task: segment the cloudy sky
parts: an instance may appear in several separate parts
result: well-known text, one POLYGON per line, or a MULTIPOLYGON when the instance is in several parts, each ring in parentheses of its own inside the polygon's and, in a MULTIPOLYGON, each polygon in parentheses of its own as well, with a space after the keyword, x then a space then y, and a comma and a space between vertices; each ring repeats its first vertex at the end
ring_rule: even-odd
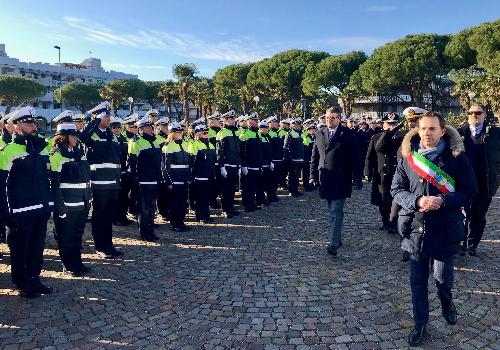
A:
POLYGON ((52 46, 61 45, 62 62, 79 63, 90 56, 101 59, 105 69, 137 74, 144 80, 164 80, 172 77, 171 68, 176 63, 192 62, 197 65, 200 75, 211 76, 218 68, 235 63, 255 61, 287 49, 296 48, 327 51, 333 54, 359 50, 370 51, 386 42, 414 33, 454 33, 471 26, 498 19, 500 12, 500 1, 490 0, 432 0, 397 1, 297 0, 144 0, 140 1, 120 0, 50 1, 0 0, 0 43, 6 44, 7 55, 26 61, 53 63, 57 61, 57 52, 52 46))

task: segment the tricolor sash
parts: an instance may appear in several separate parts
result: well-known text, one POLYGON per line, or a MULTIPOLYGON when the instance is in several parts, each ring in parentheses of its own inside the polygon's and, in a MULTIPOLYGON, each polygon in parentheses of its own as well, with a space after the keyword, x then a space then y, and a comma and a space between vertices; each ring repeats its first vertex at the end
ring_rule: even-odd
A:
POLYGON ((433 185, 443 193, 455 192, 455 183, 454 179, 441 169, 432 162, 419 153, 415 151, 406 157, 409 165, 419 176, 426 180, 433 185))

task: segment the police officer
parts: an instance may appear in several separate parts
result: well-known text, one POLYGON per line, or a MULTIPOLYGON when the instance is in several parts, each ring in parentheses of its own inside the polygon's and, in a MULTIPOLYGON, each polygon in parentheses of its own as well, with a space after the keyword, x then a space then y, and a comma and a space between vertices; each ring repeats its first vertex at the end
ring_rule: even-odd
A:
MULTIPOLYGON (((285 158, 284 153, 282 162, 281 173, 277 175, 279 176, 279 183, 282 189, 288 189, 287 180, 287 176, 290 170, 291 164, 290 160, 285 158)), ((290 131, 291 118, 286 118, 281 120, 280 124, 281 126, 278 132, 278 136, 281 140, 282 148, 284 147, 284 141, 286 136, 290 131)))
POLYGON ((258 206, 266 205, 265 206, 270 204, 269 198, 273 197, 272 192, 273 187, 272 180, 272 174, 274 170, 274 165, 272 161, 272 146, 270 141, 271 139, 269 135, 269 127, 266 119, 258 123, 259 129, 259 133, 261 144, 261 152, 262 156, 261 163, 261 171, 258 176, 256 196, 256 202, 258 206))
POLYGON ((120 156, 121 173, 120 178, 120 182, 121 186, 119 192, 117 205, 116 205, 114 214, 113 223, 119 226, 125 226, 133 222, 127 218, 128 206, 129 208, 128 194, 130 187, 127 170, 128 139, 123 134, 122 128, 123 120, 117 117, 112 117, 110 121, 110 128, 114 136, 114 141, 120 156))
POLYGON ((288 161, 290 165, 288 176, 288 188, 290 196, 296 197, 301 195, 298 188, 299 184, 299 177, 303 166, 304 150, 303 142, 301 137, 300 122, 296 119, 292 121, 292 128, 289 133, 285 136, 283 150, 284 148, 284 159, 288 161))
POLYGON ((146 112, 144 117, 146 117, 150 122, 153 125, 158 121, 159 117, 159 111, 156 109, 151 109, 146 112))
POLYGON ((187 209, 188 191, 189 184, 192 180, 191 175, 191 155, 188 153, 189 143, 183 140, 183 127, 178 123, 172 123, 169 127, 168 143, 162 148, 163 158, 163 177, 166 184, 171 192, 170 197, 176 199, 170 201, 170 216, 171 230, 179 232, 189 231, 189 227, 185 225, 184 221, 187 209))
POLYGON ((207 128, 204 124, 196 125, 195 132, 195 141, 189 146, 189 152, 193 157, 192 174, 193 172, 193 191, 195 215, 197 221, 204 223, 212 222, 214 220, 210 218, 209 203, 212 195, 211 188, 215 186, 216 165, 215 167, 216 157, 215 146, 209 141, 207 128))
MULTIPOLYGON (((169 221, 169 191, 167 187, 163 181, 159 186, 159 189, 157 203, 157 208, 161 220, 169 221)), ((162 117, 155 123, 156 133, 156 141, 159 145, 161 150, 167 144, 168 130, 168 126, 170 122, 167 117, 162 117)))
POLYGON ((307 123, 307 128, 305 128, 305 133, 302 138, 302 142, 304 146, 304 160, 302 168, 302 180, 303 186, 305 191, 312 191, 313 187, 310 183, 310 163, 315 136, 317 129, 316 125, 313 123, 307 123))
MULTIPOLYGON (((121 175, 121 188, 119 197, 120 203, 119 205, 126 205, 128 212, 132 217, 137 218, 138 211, 137 209, 138 197, 139 197, 137 184, 132 183, 130 176, 130 170, 131 169, 127 168, 127 173, 121 175), (125 193, 127 197, 125 199, 125 193)), ((128 158, 129 149, 134 138, 138 133, 138 129, 136 124, 139 119, 138 113, 133 113, 123 119, 124 130, 121 135, 127 140, 127 151, 126 153, 128 158)))
POLYGON ((392 220, 390 216, 392 201, 392 197, 390 194, 390 188, 397 165, 397 153, 406 132, 400 129, 405 125, 405 121, 400 121, 399 115, 395 113, 388 113, 382 120, 384 130, 375 145, 375 151, 377 152, 378 166, 378 171, 380 178, 379 190, 381 195, 381 211, 383 226, 380 228, 386 230, 392 234, 397 233, 397 223, 393 217, 392 220))
POLYGON ((159 143, 155 136, 153 124, 149 118, 145 116, 137 122, 139 133, 134 138, 130 145, 128 157, 127 161, 130 172, 132 182, 137 184, 139 190, 138 211, 138 222, 141 240, 149 241, 155 241, 159 238, 154 234, 154 222, 158 192, 162 177, 161 172, 161 151, 159 143))
MULTIPOLYGON (((217 141, 216 138, 217 134, 221 129, 222 126, 219 113, 215 113, 207 117, 208 127, 208 139, 215 148, 217 141)), ((221 195, 222 185, 222 178, 220 170, 221 166, 216 160, 216 179, 214 184, 211 189, 210 206, 213 209, 220 209, 220 206, 216 198, 221 195)))
POLYGON ((9 118, 8 122, 15 124, 15 131, 12 142, 7 145, 0 154, 0 216, 4 218, 8 228, 7 240, 10 249, 12 281, 19 290, 22 297, 35 298, 43 294, 50 294, 53 290, 40 282, 40 274, 43 263, 43 253, 48 219, 53 208, 53 203, 49 178, 49 158, 43 151, 47 142, 36 135, 37 128, 34 108, 27 106, 14 112, 9 118))
POLYGON ((72 276, 77 277, 89 272, 90 268, 86 267, 81 261, 82 238, 88 213, 91 205, 90 168, 82 151, 78 146, 78 130, 74 124, 58 124, 57 133, 53 140, 54 149, 50 156, 51 182, 55 205, 54 210, 54 235, 59 248, 59 253, 65 272, 72 276))
POLYGON ((240 151, 240 140, 238 134, 238 129, 235 124, 235 113, 233 109, 221 115, 224 121, 224 127, 217 134, 217 160, 220 166, 220 171, 222 178, 221 198, 222 214, 224 217, 229 218, 240 214, 234 208, 234 198, 236 189, 238 182, 238 172, 241 164, 240 151))
POLYGON ((257 113, 253 113, 247 117, 248 129, 240 136, 241 146, 241 158, 242 164, 241 173, 242 195, 242 204, 246 212, 250 212, 261 208, 256 205, 256 193, 258 176, 261 170, 261 143, 259 134, 257 113))
MULTIPOLYGON (((12 135, 14 134, 15 128, 14 124, 8 122, 9 118, 17 111, 12 112, 7 114, 0 119, 2 126, 2 134, 0 140, 0 151, 1 153, 6 146, 12 141, 12 135)), ((6 231, 5 218, 2 216, 0 216, 0 242, 5 242, 6 236, 6 231)))
POLYGON ((268 200, 272 202, 275 202, 279 200, 276 194, 280 178, 283 171, 283 139, 278 136, 279 129, 278 128, 278 116, 272 116, 266 119, 269 127, 268 137, 269 135, 269 141, 271 145, 272 161, 274 169, 272 172, 272 176, 269 180, 270 184, 270 190, 268 200))
POLYGON ((166 117, 162 117, 156 121, 154 125, 155 127, 155 132, 157 141, 160 145, 162 148, 167 142, 168 131, 169 119, 166 117))
POLYGON ((115 137, 109 128, 110 120, 110 115, 109 102, 105 101, 94 108, 89 112, 94 118, 85 128, 81 135, 81 141, 87 146, 87 158, 90 165, 91 173, 91 180, 93 199, 92 222, 92 233, 97 254, 106 259, 111 259, 119 257, 123 254, 114 247, 112 240, 112 231, 113 215, 109 214, 117 204, 120 186, 121 167, 119 151, 115 144, 115 137))

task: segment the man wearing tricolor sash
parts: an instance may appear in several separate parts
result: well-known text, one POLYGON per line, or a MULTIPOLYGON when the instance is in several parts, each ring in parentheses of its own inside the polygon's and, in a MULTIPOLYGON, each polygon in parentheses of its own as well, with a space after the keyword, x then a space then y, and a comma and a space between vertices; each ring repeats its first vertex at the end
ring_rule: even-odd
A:
POLYGON ((396 201, 402 208, 399 213, 403 238, 402 248, 411 254, 411 284, 414 321, 415 325, 408 338, 409 346, 416 346, 422 343, 429 317, 428 282, 430 267, 432 269, 444 318, 450 324, 457 323, 457 312, 452 300, 453 274, 453 256, 459 252, 464 233, 464 220, 463 209, 469 207, 477 192, 476 180, 472 168, 465 155, 463 143, 457 131, 453 128, 445 125, 444 117, 436 113, 429 112, 424 114, 419 121, 419 127, 407 133, 402 144, 402 158, 398 165, 391 187, 391 193, 396 201))

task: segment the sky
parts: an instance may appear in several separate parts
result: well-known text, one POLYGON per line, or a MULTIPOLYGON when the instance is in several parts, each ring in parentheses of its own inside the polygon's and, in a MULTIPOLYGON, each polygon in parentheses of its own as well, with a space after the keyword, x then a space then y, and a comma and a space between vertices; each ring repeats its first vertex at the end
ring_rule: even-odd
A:
POLYGON ((54 45, 61 46, 61 62, 80 63, 88 57, 101 58, 104 69, 136 74, 143 80, 163 80, 172 78, 172 65, 182 63, 195 63, 201 76, 212 76, 216 70, 230 64, 256 61, 288 49, 322 50, 336 55, 358 49, 370 53, 377 47, 409 34, 430 33, 456 33, 463 29, 500 18, 500 0, 494 0, 423 0, 375 1, 359 0, 265 0, 144 0, 140 1, 120 0, 50 1, 0 0, 0 43, 6 44, 7 54, 22 61, 56 63, 58 58, 54 45))

